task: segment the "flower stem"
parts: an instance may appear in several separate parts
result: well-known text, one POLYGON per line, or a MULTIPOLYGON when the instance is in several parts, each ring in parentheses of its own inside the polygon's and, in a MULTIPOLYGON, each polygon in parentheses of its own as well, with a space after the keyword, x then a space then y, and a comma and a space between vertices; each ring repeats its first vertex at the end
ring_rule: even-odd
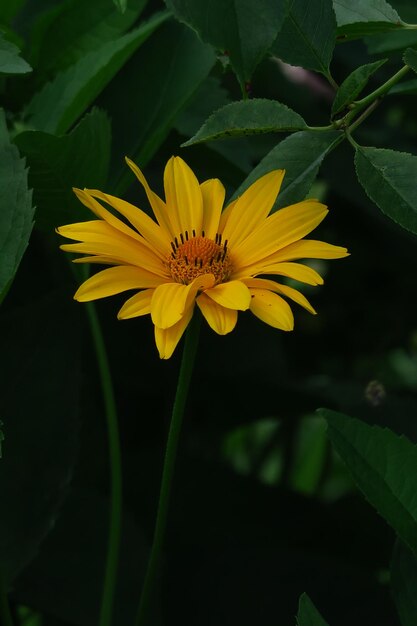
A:
POLYGON ((165 535, 171 488, 172 484, 180 432, 197 349, 200 323, 200 315, 194 314, 186 332, 185 341, 169 431, 167 440, 158 506, 152 547, 142 591, 136 623, 137 626, 144 626, 146 621, 153 596, 155 582, 165 535))
POLYGON ((106 417, 109 452, 110 478, 110 505, 108 542, 106 563, 99 622, 99 626, 110 626, 112 622, 112 616, 118 567, 122 517, 122 477, 120 444, 117 413, 109 364, 101 327, 94 304, 86 302, 86 308, 95 349, 101 382, 106 417))
POLYGON ((0 623, 5 626, 13 626, 13 622, 9 606, 4 578, 0 571, 0 623))

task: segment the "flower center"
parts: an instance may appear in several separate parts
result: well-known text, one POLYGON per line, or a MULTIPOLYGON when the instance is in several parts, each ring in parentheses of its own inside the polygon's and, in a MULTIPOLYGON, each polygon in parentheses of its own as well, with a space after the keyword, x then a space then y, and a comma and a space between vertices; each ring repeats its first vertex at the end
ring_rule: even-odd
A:
POLYGON ((195 236, 195 231, 193 231, 193 235, 190 239, 187 230, 185 236, 181 233, 179 241, 176 237, 171 243, 172 250, 171 254, 167 259, 167 264, 172 277, 177 282, 185 284, 189 284, 196 278, 204 274, 214 274, 216 284, 220 283, 228 279, 231 273, 232 267, 227 246, 227 239, 223 244, 221 235, 217 234, 215 240, 210 239, 205 236, 203 231, 202 236, 195 236))

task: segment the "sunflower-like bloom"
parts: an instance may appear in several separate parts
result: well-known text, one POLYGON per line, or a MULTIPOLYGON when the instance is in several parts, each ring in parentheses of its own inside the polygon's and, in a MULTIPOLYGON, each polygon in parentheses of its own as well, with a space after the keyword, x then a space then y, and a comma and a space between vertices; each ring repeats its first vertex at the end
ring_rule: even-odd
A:
POLYGON ((315 315, 314 309, 302 293, 289 286, 261 276, 282 276, 311 285, 323 284, 321 276, 309 266, 293 261, 308 258, 333 259, 348 256, 345 248, 318 241, 302 239, 320 223, 328 212, 326 207, 315 199, 306 200, 279 210, 269 216, 284 177, 284 170, 275 170, 261 177, 223 210, 225 190, 219 179, 211 179, 200 184, 189 166, 180 157, 172 157, 166 165, 164 175, 165 201, 152 191, 140 169, 130 159, 126 161, 144 188, 156 220, 128 202, 97 190, 74 190, 80 201, 99 219, 58 227, 60 235, 79 242, 60 246, 63 250, 89 255, 74 260, 80 263, 96 263, 113 266, 97 273, 83 283, 73 297, 79 301, 90 301, 131 290, 137 292, 124 303, 118 314, 119 320, 150 314, 155 328, 155 340, 161 358, 168 359, 172 354, 187 326, 197 305, 210 327, 218 334, 225 335, 235 328, 239 311, 249 310, 265 323, 285 331, 293 330, 294 320, 291 308, 282 296, 291 299, 315 315), (102 203, 121 215, 121 220, 102 203))

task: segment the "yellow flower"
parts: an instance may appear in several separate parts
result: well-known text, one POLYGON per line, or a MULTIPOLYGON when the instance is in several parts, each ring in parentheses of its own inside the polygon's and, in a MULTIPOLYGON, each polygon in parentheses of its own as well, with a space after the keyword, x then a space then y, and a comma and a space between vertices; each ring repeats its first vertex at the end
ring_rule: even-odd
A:
POLYGON ((284 176, 284 170, 275 170, 261 177, 223 210, 225 190, 219 179, 210 179, 201 184, 187 164, 180 157, 172 157, 166 165, 164 175, 165 201, 152 191, 139 168, 131 160, 125 159, 144 188, 156 219, 155 221, 137 207, 123 200, 97 190, 74 190, 78 197, 99 219, 59 227, 58 232, 65 237, 80 242, 60 246, 65 251, 88 254, 74 261, 104 264, 114 266, 98 272, 81 285, 74 297, 77 301, 90 301, 131 290, 138 291, 124 303, 118 314, 118 319, 127 319, 150 313, 155 329, 155 340, 161 358, 169 359, 191 319, 196 303, 212 330, 224 336, 235 328, 239 311, 249 310, 264 322, 278 329, 289 331, 293 329, 294 321, 291 309, 282 296, 289 298, 314 314, 314 310, 303 294, 293 288, 259 276, 283 276, 311 285, 323 284, 321 276, 311 267, 293 261, 306 258, 334 259, 347 256, 347 249, 318 241, 302 239, 320 223, 328 212, 326 206, 313 199, 303 201, 270 214, 284 176), (103 202, 124 217, 123 221, 103 206, 103 202))

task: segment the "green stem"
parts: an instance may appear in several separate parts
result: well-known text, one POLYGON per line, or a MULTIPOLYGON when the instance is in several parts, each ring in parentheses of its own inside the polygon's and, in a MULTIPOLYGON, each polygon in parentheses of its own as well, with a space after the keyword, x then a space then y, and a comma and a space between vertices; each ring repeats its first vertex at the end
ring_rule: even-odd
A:
POLYGON ((377 107, 380 103, 380 99, 376 99, 370 104, 368 108, 366 108, 360 116, 350 125, 348 129, 349 133, 353 132, 377 107))
POLYGON ((6 587, 4 579, 2 574, 0 571, 0 623, 4 626, 14 626, 10 610, 6 591, 6 587))
POLYGON ((306 130, 311 131, 320 132, 332 130, 335 130, 335 128, 334 124, 329 124, 331 125, 321 126, 308 126, 307 124, 306 130))
POLYGON ((197 349, 200 321, 200 317, 194 314, 186 332, 185 341, 178 381, 166 447, 157 513, 152 547, 142 591, 136 623, 137 626, 144 626, 152 601, 155 582, 165 535, 171 488, 172 484, 180 432, 197 349))
POLYGON ((367 96, 353 103, 354 107, 352 111, 346 116, 349 122, 352 117, 365 108, 376 100, 384 95, 398 82, 407 74, 410 69, 410 66, 405 65, 395 74, 382 85, 375 90, 367 96))
POLYGON ((107 428, 109 452, 110 478, 110 504, 109 529, 107 555, 99 622, 99 626, 111 626, 112 618, 119 557, 122 517, 122 478, 120 442, 116 407, 112 382, 108 359, 100 323, 93 303, 85 303, 97 359, 105 409, 107 428))

